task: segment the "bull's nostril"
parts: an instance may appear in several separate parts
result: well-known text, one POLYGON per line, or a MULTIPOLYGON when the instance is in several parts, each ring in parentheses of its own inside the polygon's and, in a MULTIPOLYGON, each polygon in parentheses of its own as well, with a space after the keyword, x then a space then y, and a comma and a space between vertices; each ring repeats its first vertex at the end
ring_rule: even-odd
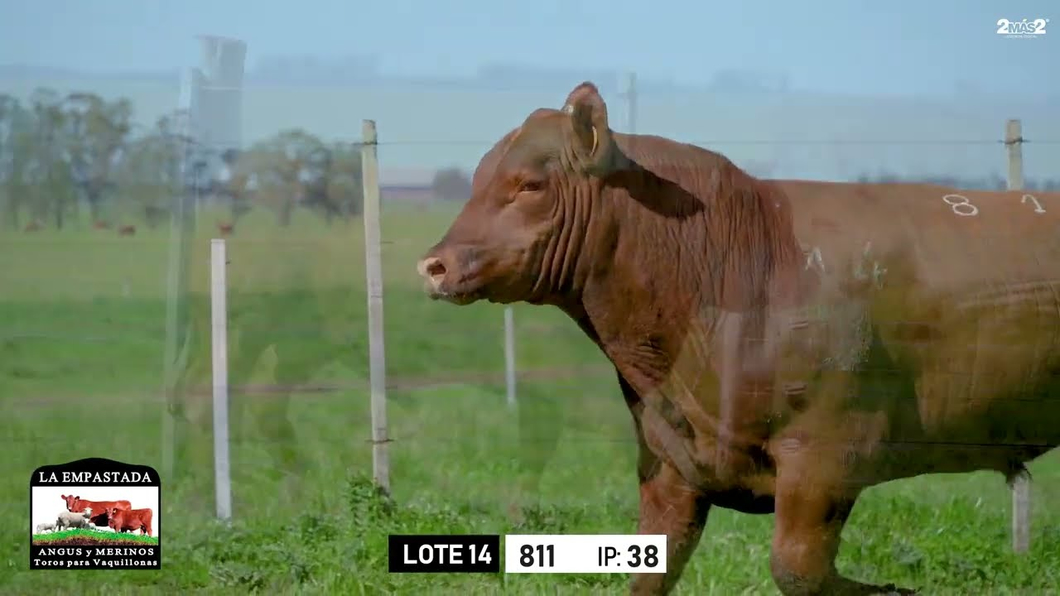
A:
POLYGON ((433 279, 437 279, 444 276, 447 270, 438 257, 430 257, 420 261, 417 266, 417 270, 422 277, 433 279))
POLYGON ((440 259, 435 258, 428 261, 425 268, 428 275, 432 277, 440 277, 445 275, 446 269, 440 259))

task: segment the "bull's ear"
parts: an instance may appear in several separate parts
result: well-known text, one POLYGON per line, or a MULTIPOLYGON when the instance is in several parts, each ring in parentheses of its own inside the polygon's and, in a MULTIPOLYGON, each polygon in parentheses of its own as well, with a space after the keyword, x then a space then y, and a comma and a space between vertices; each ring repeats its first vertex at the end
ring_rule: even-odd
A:
POLYGON ((573 134, 572 139, 574 153, 585 170, 589 173, 600 175, 607 173, 613 166, 615 149, 608 121, 607 107, 597 88, 593 83, 586 81, 575 87, 568 96, 562 110, 569 115, 573 134))

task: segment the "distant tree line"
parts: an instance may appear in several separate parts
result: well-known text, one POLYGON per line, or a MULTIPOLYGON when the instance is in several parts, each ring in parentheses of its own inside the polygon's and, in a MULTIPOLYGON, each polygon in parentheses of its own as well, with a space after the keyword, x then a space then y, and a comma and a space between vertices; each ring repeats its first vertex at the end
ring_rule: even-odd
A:
POLYGON ((470 197, 472 184, 470 179, 466 173, 460 169, 455 167, 439 169, 435 174, 432 181, 432 193, 435 198, 448 201, 465 201, 470 197))
MULTIPOLYGON (((857 181, 863 183, 872 183, 905 182, 935 184, 958 188, 977 190, 1005 190, 1007 186, 1006 180, 996 173, 983 177, 966 177, 937 175, 915 176, 904 176, 886 171, 876 174, 863 174, 857 177, 857 181)), ((462 170, 452 167, 436 171, 432 185, 433 193, 436 198, 444 200, 467 200, 471 191, 471 180, 462 170)), ((1024 179, 1024 188, 1029 191, 1047 191, 1060 190, 1060 177, 1056 178, 1024 179)), ((743 169, 756 176, 768 178, 775 168, 774 162, 762 162, 750 161, 742 165, 743 169)))
MULTIPOLYGON (((1007 189, 1007 182, 1005 178, 996 173, 981 177, 966 177, 938 175, 904 176, 889 172, 882 172, 877 174, 862 174, 857 178, 857 182, 866 183, 886 183, 897 182, 935 184, 950 187, 974 190, 987 190, 994 191, 1007 189)), ((1060 178, 1042 178, 1038 179, 1024 178, 1024 189, 1028 191, 1053 191, 1060 190, 1060 178)))
MULTIPOLYGON (((167 221, 173 198, 181 193, 195 193, 199 198, 226 205, 231 211, 231 225, 256 206, 272 211, 279 226, 288 226, 297 207, 312 210, 328 222, 356 217, 362 212, 363 192, 359 143, 327 142, 299 129, 282 130, 242 151, 230 150, 214 156, 217 168, 207 168, 210 147, 198 147, 182 133, 185 114, 174 112, 145 127, 133 123, 134 108, 128 99, 107 100, 90 93, 62 94, 40 87, 24 103, 11 96, 0 94, 0 226, 17 229, 49 225, 61 230, 84 206, 96 227, 107 227, 116 219, 136 219, 153 228, 167 221)), ((1007 186, 997 173, 983 178, 944 176, 904 176, 883 172, 858 176, 859 182, 927 182, 962 188, 1000 190, 1007 186)), ((464 202, 471 194, 471 179, 462 169, 453 167, 437 170, 430 188, 435 199, 464 202)), ((1026 190, 1060 190, 1060 178, 1024 180, 1026 190)), ((774 163, 747 164, 755 175, 768 175, 774 163)))
POLYGON ((182 133, 182 120, 187 116, 178 112, 161 117, 152 127, 133 124, 133 107, 128 99, 107 100, 90 93, 59 94, 51 89, 37 89, 24 104, 12 96, 0 94, 0 225, 13 229, 36 228, 46 225, 61 229, 84 207, 97 227, 109 227, 114 219, 138 219, 153 228, 167 220, 173 199, 178 193, 195 193, 200 197, 227 205, 231 211, 231 224, 257 206, 272 210, 279 225, 289 225, 294 209, 301 207, 317 212, 327 221, 351 218, 361 214, 363 193, 359 143, 328 143, 302 130, 284 130, 241 151, 229 150, 215 157, 219 166, 204 176, 211 147, 198 147, 182 133))

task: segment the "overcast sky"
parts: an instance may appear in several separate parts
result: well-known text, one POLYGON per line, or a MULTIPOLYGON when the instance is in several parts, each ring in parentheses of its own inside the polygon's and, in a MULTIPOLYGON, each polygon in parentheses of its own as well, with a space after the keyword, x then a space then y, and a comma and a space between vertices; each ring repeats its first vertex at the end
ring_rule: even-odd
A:
POLYGON ((989 0, 945 0, 885 2, 848 0, 727 2, 712 1, 546 0, 389 0, 385 2, 356 2, 349 0, 250 1, 186 0, 0 0, 0 63, 20 63, 90 70, 169 70, 197 63, 194 34, 207 33, 237 37, 248 42, 248 67, 260 56, 298 53, 330 58, 359 54, 377 54, 385 74, 470 75, 485 62, 512 62, 545 67, 622 69, 689 83, 707 82, 717 70, 741 69, 787 76, 792 88, 855 93, 919 94, 950 93, 960 88, 1035 96, 1060 95, 1060 22, 1053 23, 1060 7, 1056 0, 1022 0, 1016 4, 989 0), (1046 34, 1032 39, 1011 39, 995 34, 998 18, 1014 20, 1050 18, 1046 34))

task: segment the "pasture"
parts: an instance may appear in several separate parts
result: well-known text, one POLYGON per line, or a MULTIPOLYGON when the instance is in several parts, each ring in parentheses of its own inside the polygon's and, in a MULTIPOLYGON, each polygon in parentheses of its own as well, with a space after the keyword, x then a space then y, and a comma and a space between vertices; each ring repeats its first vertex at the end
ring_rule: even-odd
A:
POLYGON ((157 537, 143 535, 139 533, 119 533, 108 530, 90 529, 69 529, 64 531, 36 534, 31 538, 35 544, 44 544, 57 546, 70 545, 89 545, 110 546, 119 545, 138 546, 146 544, 158 544, 157 537))
MULTIPOLYGON (((231 361, 249 338, 274 338, 296 355, 307 382, 289 401, 293 432, 289 447, 299 452, 301 498, 294 498, 275 472, 267 447, 277 438, 257 422, 281 416, 275 350, 248 359, 250 390, 231 396, 234 523, 229 529, 212 522, 212 469, 184 481, 162 477, 163 571, 27 572, 28 477, 37 466, 96 456, 161 467, 162 381, 165 329, 168 226, 124 237, 77 222, 71 230, 0 234, 0 441, 7 453, 0 463, 0 493, 10 512, 0 523, 0 593, 220 593, 465 594, 624 593, 626 575, 389 575, 386 566, 387 533, 633 533, 636 522, 635 446, 630 421, 608 362, 568 319, 552 308, 515 306, 520 410, 509 411, 504 401, 502 306, 478 305, 460 308, 427 300, 414 270, 417 256, 439 239, 456 212, 453 207, 418 210, 387 207, 383 220, 386 336, 393 501, 384 501, 372 489, 362 226, 359 220, 327 226, 312 214, 298 211, 290 228, 280 230, 265 210, 251 211, 228 241, 231 361)), ((921 587, 929 594, 986 593, 1050 593, 1060 581, 1060 452, 1034 463, 1031 552, 1015 556, 1010 547, 1010 493, 999 474, 927 476, 873 488, 863 496, 848 523, 838 561, 841 571, 858 579, 921 587)), ((774 594, 768 556, 773 518, 713 509, 702 541, 677 588, 677 594, 774 594)), ((223 214, 202 213, 190 258, 189 297, 194 315, 208 318, 209 240, 223 214)), ((193 381, 209 409, 208 352, 207 369, 193 381)), ((207 440, 194 446, 205 462, 213 445, 207 440)))

